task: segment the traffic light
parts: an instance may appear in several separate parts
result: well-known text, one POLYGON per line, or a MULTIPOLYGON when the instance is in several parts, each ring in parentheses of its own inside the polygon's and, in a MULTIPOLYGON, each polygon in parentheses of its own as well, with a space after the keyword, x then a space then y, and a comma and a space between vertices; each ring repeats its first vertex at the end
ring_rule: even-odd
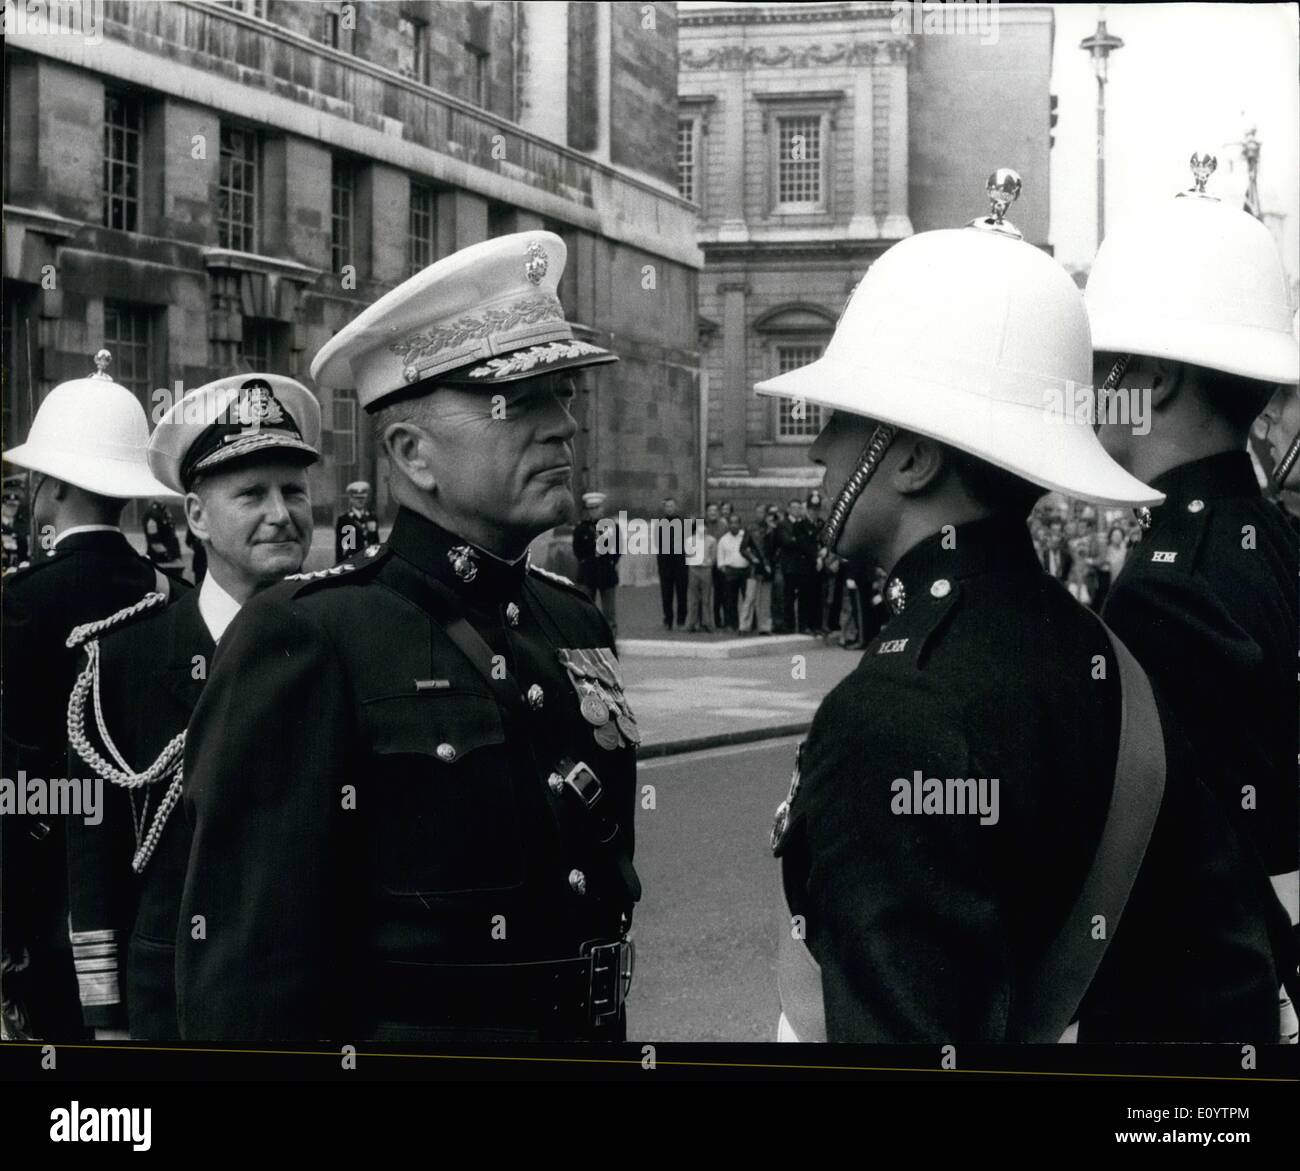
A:
POLYGON ((1049 150, 1054 144, 1054 131, 1056 127, 1058 119, 1058 102, 1059 100, 1057 95, 1049 95, 1049 150))

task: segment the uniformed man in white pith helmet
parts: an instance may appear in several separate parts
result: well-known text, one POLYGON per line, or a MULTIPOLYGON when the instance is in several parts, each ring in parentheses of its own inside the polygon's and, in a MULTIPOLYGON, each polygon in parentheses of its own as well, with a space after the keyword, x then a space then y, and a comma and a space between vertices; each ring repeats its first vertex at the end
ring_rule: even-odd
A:
POLYGON ((1262 922, 1239 911, 1240 847, 1226 825, 1202 840, 1205 794, 1165 734, 1151 686, 1122 645, 1039 566, 1025 521, 1036 498, 1049 488, 1106 505, 1150 505, 1162 498, 1107 457, 1089 425, 1069 408, 1090 380, 1091 344, 1083 299, 1066 272, 1004 220, 1021 180, 1004 169, 988 180, 993 213, 963 229, 925 232, 893 246, 871 266, 852 296, 822 359, 759 384, 758 393, 800 397, 831 412, 809 456, 825 466, 830 508, 822 539, 832 551, 887 568, 888 620, 856 671, 831 692, 817 712, 772 833, 788 903, 782 917, 780 975, 783 1039, 878 1042, 1056 1041, 1077 1021, 1080 1040, 1267 1038, 1275 1027, 1274 970, 1262 922), (1156 979, 1176 943, 1198 956, 1169 991, 1156 979))
MULTIPOLYGON (((174 945, 191 834, 180 803, 186 727, 207 678, 216 647, 248 598, 300 569, 311 547, 312 517, 307 467, 318 459, 322 412, 313 394, 292 378, 269 373, 242 373, 215 380, 184 395, 162 418, 148 442, 149 467, 174 493, 183 494, 187 523, 208 556, 202 584, 168 607, 159 594, 75 631, 68 641, 85 649, 86 659, 68 705, 69 768, 77 775, 87 771, 107 782, 101 819, 94 825, 69 822, 70 925, 84 1020, 101 1039, 178 1040, 174 945)), ((246 680, 245 702, 277 706, 293 699, 261 692, 259 679, 246 680)))
POLYGON ((324 386, 354 387, 391 465, 389 484, 399 507, 389 539, 338 566, 272 587, 249 602, 227 635, 190 726, 185 755, 185 803, 196 825, 180 919, 201 914, 211 926, 201 942, 179 933, 176 966, 180 1025, 185 1039, 375 1039, 405 1042, 622 1039, 632 956, 627 930, 640 887, 631 862, 637 725, 623 689, 609 626, 579 587, 528 565, 528 542, 572 517, 575 371, 617 360, 607 349, 574 337, 556 293, 567 250, 554 233, 533 231, 494 238, 442 259, 381 298, 335 336, 313 360, 313 377, 324 386), (293 703, 247 703, 248 680, 293 703))
MULTIPOLYGON (((150 427, 143 407, 131 392, 106 373, 112 357, 104 349, 95 354, 96 373, 55 386, 40 404, 25 443, 4 452, 3 459, 31 472, 30 511, 33 541, 51 555, 5 577, 3 588, 3 776, 16 781, 21 773, 43 779, 65 776, 65 704, 76 673, 76 654, 64 644, 73 627, 113 613, 156 589, 166 594, 189 588, 162 573, 134 550, 119 526, 127 500, 172 494, 150 471, 145 458, 150 427)), ((65 1041, 83 1036, 67 927, 65 841, 61 816, 3 816, 4 1029, 7 1035, 65 1041)))
MULTIPOLYGON (((1298 817, 1296 763, 1300 740, 1297 724, 1297 539, 1291 524, 1261 493, 1246 447, 1251 428, 1271 397, 1295 395, 1300 363, 1285 271, 1270 231, 1254 217, 1212 195, 1213 154, 1192 154, 1193 187, 1175 197, 1165 197, 1109 234, 1094 260, 1086 291, 1095 352, 1094 377, 1108 391, 1099 402, 1101 442, 1117 460, 1168 496, 1107 596, 1103 615, 1166 694, 1225 810, 1244 828, 1293 925, 1297 920, 1298 817), (1148 425, 1133 428, 1134 403, 1144 403, 1148 425)), ((1294 949, 1286 969, 1295 972, 1294 949)))

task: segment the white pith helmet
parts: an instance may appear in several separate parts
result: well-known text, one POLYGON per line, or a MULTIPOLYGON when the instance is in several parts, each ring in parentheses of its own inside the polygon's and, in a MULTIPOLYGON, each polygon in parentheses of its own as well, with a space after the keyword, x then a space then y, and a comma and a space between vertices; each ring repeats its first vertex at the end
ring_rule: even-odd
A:
POLYGON ((113 381, 105 371, 112 358, 106 349, 95 354, 96 372, 87 377, 68 381, 53 388, 39 406, 25 442, 3 453, 4 460, 103 496, 119 498, 174 496, 174 492, 151 475, 146 455, 150 429, 144 407, 129 390, 113 381))
POLYGON ((1085 295, 1096 350, 1169 358, 1268 383, 1296 384, 1300 376, 1300 351, 1292 327, 1286 275, 1272 233, 1255 217, 1204 192, 1205 182, 1218 164, 1212 154, 1193 154, 1191 161, 1197 186, 1123 223, 1106 237, 1094 260, 1085 295))
POLYGON ((1042 487, 1103 504, 1122 506, 1155 505, 1165 498, 1130 475, 1105 453, 1090 424, 1092 345, 1083 297, 1068 274, 1040 249, 1026 243, 1002 217, 1021 186, 1016 172, 1001 169, 988 179, 994 214, 965 228, 924 232, 895 244, 873 263, 851 296, 823 357, 810 364, 756 384, 758 394, 790 396, 913 431, 958 448, 1042 487))

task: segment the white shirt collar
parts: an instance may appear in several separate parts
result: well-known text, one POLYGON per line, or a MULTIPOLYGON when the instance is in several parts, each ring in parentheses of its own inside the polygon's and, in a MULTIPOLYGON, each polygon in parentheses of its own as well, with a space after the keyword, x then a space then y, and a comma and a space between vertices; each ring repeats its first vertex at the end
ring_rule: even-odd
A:
POLYGON ((239 611, 241 606, 216 580, 210 571, 204 577, 199 593, 198 605, 201 616, 214 642, 218 642, 239 611))
POLYGON ((120 527, 115 525, 97 524, 89 524, 69 527, 58 534, 52 544, 56 546, 65 538, 75 534, 94 532, 121 532, 120 527))

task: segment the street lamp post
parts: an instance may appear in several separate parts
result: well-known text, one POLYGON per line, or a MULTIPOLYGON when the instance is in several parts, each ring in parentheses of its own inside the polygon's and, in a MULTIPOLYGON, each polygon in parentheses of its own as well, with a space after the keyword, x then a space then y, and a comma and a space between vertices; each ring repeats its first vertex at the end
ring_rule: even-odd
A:
POLYGON ((1097 241, 1098 248, 1104 236, 1104 195, 1105 173, 1104 141, 1105 135, 1105 87, 1107 80, 1109 55, 1123 46, 1123 40, 1109 33, 1104 18, 1104 6, 1099 6, 1099 16, 1097 29, 1092 35, 1082 40, 1079 47, 1090 53, 1097 82, 1097 241))

